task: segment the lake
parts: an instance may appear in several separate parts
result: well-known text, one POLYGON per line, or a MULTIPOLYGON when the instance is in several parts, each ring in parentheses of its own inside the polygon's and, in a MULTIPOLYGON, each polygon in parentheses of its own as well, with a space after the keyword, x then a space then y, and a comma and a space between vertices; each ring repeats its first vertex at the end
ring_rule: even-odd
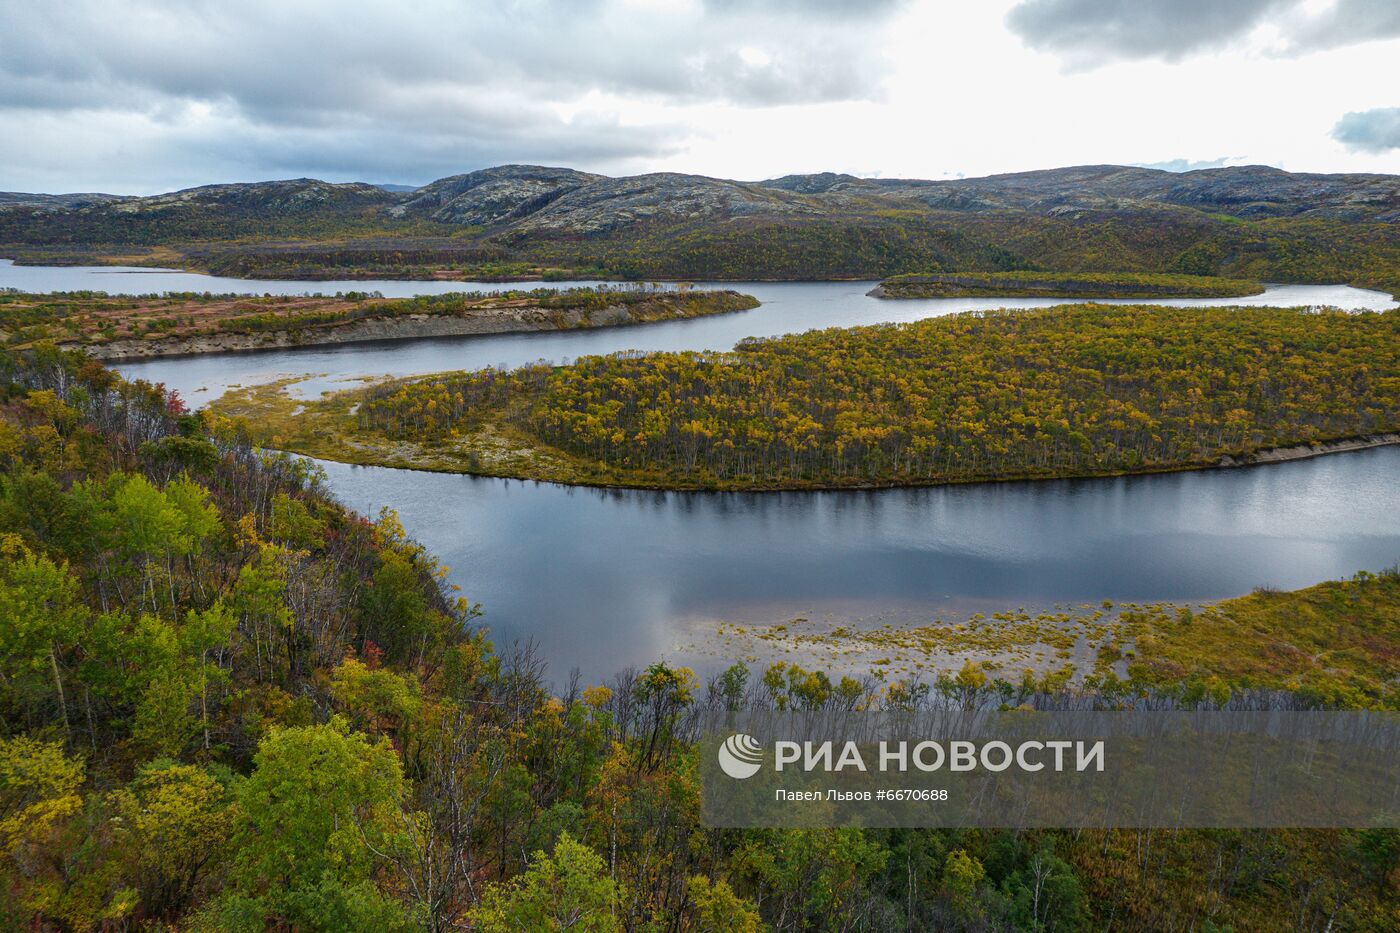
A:
MULTIPOLYGON (((1260 585, 1291 589, 1400 561, 1400 449, 1392 447, 1247 469, 1126 478, 824 493, 668 493, 603 490, 326 463, 330 485, 347 505, 370 515, 386 504, 397 509, 409 530, 452 568, 450 579, 483 608, 497 642, 534 639, 556 680, 576 666, 590 680, 663 657, 711 668, 729 659, 706 653, 719 622, 776 623, 796 617, 843 620, 859 625, 962 619, 970 612, 1100 601, 1203 601, 1240 594, 1260 585)), ((973 308, 1038 306, 1052 301, 999 299, 883 301, 864 296, 873 283, 725 283, 762 299, 759 309, 718 317, 621 329, 384 343, 152 361, 120 366, 125 375, 165 382, 198 403, 230 384, 248 384, 288 373, 322 373, 312 390, 364 374, 398 374, 568 358, 623 349, 726 349, 741 337, 891 320, 909 320, 973 308)), ((110 269, 26 268, 0 263, 0 285, 32 290, 205 291, 259 294, 377 290, 396 295, 507 287, 480 283, 402 282, 264 282, 110 269)), ((1339 286, 1274 286, 1264 295, 1228 303, 1392 308, 1391 296, 1339 286)), ((1169 304, 1219 304, 1180 299, 1169 304)))

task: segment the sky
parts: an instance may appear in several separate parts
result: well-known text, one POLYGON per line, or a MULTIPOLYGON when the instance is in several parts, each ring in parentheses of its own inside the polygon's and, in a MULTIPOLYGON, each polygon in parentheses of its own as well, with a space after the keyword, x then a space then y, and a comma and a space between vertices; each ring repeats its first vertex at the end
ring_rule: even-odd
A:
POLYGON ((674 171, 750 180, 822 170, 877 177, 947 178, 1096 163, 1152 165, 1172 170, 1264 163, 1295 171, 1400 173, 1400 2, 1393 0, 513 0, 0 0, 0 190, 146 194, 211 183, 298 177, 411 184, 503 163, 561 165, 613 175, 674 171))

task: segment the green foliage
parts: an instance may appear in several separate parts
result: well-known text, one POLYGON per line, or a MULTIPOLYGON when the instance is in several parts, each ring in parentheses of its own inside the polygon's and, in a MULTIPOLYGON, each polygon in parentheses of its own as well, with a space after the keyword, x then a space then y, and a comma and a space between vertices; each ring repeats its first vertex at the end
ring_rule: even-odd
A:
POLYGON ((469 914, 469 921, 483 933, 513 933, 520 930, 543 931, 577 930, 592 933, 611 933, 625 929, 618 918, 620 890, 608 876, 606 864, 602 858, 564 832, 559 838, 552 853, 536 852, 525 872, 507 884, 493 886, 484 892, 478 905, 469 914))
POLYGON ((24 847, 41 843, 60 823, 80 810, 83 802, 78 794, 84 779, 83 760, 66 756, 61 743, 36 741, 23 736, 13 738, 0 738, 0 858, 12 858, 24 847))
POLYGON ((372 669, 358 659, 348 658, 332 671, 330 690, 332 696, 345 708, 353 713, 361 726, 376 732, 379 728, 400 726, 413 720, 421 710, 422 702, 417 681, 394 671, 380 668, 372 669))
POLYGON ((202 768, 158 759, 142 767, 130 785, 113 793, 108 804, 113 814, 113 846, 124 863, 123 875, 130 886, 137 890, 142 903, 149 914, 173 919, 184 914, 199 894, 205 893, 211 876, 220 870, 231 828, 229 791, 223 782, 202 768))
POLYGON ((69 717, 61 658, 76 646, 87 620, 87 609, 80 604, 77 584, 64 565, 56 565, 47 557, 35 554, 11 537, 3 542, 5 559, 0 564, 0 620, 0 668, 4 674, 4 687, 8 701, 31 717, 42 716, 41 707, 56 700, 65 728, 69 717))
POLYGON ((943 869, 943 884, 953 904, 954 908, 965 915, 974 916, 979 913, 978 890, 985 876, 985 870, 980 861, 960 848, 949 852, 943 869))
POLYGON ((324 522, 312 516, 305 502, 279 492, 272 501, 268 532, 269 536, 273 541, 288 547, 301 548, 312 548, 323 538, 326 526, 324 522))
POLYGON ((334 719, 327 725, 273 730, 259 745, 253 772, 237 789, 238 808, 232 835, 232 876, 236 893, 259 900, 267 914, 307 928, 334 929, 317 919, 327 900, 360 902, 381 853, 404 844, 405 829, 398 810, 406 793, 400 760, 386 740, 373 744, 334 719))
POLYGON ((759 933, 765 926, 758 911, 754 906, 736 895, 723 878, 712 881, 704 876, 694 876, 687 882, 687 893, 693 905, 693 923, 691 928, 698 933, 759 933))
POLYGON ((752 831, 732 856, 736 873, 758 888, 762 902, 769 904, 770 914, 790 918, 788 928, 810 930, 838 930, 846 923, 845 918, 862 913, 871 886, 884 870, 891 853, 879 842, 855 830, 814 831, 795 830, 787 831, 752 831))

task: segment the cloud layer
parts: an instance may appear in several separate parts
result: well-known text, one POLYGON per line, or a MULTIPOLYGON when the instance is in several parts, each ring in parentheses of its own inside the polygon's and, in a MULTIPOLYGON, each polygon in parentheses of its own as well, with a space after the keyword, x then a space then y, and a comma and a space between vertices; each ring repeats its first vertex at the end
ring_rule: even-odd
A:
POLYGON ((618 114, 637 99, 657 108, 714 104, 758 107, 877 98, 887 67, 865 33, 901 7, 900 1, 786 0, 682 2, 647 0, 429 0, 407 8, 385 0, 312 0, 293 4, 274 0, 84 0, 47 4, 0 0, 0 119, 31 139, 119 123, 125 127, 122 151, 130 159, 185 152, 226 170, 241 164, 257 174, 275 170, 420 181, 488 163, 525 160, 613 165, 666 155, 683 144, 686 130, 664 118, 628 121, 618 114))
POLYGON ((1292 4, 1294 0, 1083 0, 1026 0, 1011 11, 1007 18, 1008 27, 1032 47, 1062 55, 1075 66, 1086 67, 1108 60, 1157 57, 1172 61, 1204 49, 1222 46, 1254 28, 1267 14, 1292 4))
POLYGON ((1262 27, 1272 32, 1277 54, 1294 55, 1400 36, 1400 4, 1392 0, 1339 0, 1317 12, 1310 12, 1306 0, 1022 0, 1007 16, 1007 26, 1032 48, 1059 54, 1073 68, 1087 68, 1110 61, 1155 58, 1176 62, 1194 53, 1221 48, 1237 42, 1262 27))
POLYGON ((1400 2, 1393 0, 669 0, 285 0, 0 0, 0 190, 148 193, 213 182, 295 177, 417 183, 506 161, 566 165, 610 175, 672 169, 748 179, 822 170, 905 177, 948 177, 1102 162, 1196 165, 1218 155, 1312 171, 1397 171, 1400 151, 1388 146, 1382 109, 1398 104, 1385 81, 1400 50, 1400 2), (1092 132, 1107 115, 1113 132, 1092 132), (1092 69, 1122 61, 1109 76, 1092 69), (1310 54, 1344 46, 1345 54, 1310 54))

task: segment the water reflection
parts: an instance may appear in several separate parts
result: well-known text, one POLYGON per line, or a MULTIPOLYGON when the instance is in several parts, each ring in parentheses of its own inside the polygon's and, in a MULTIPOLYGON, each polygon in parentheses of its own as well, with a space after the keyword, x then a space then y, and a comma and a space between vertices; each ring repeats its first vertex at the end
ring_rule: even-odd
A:
POLYGON ((820 612, 843 606, 873 617, 885 609, 933 615, 968 608, 1132 600, 1209 600, 1268 586, 1291 588, 1394 564, 1400 556, 1400 449, 1383 449, 1249 469, 1127 478, 855 492, 766 494, 639 492, 580 488, 326 464, 333 486, 349 505, 365 511, 392 503, 417 536, 453 567, 452 578, 486 609, 497 638, 536 637, 557 672, 576 665, 595 673, 673 653, 696 625, 768 612, 820 612))

